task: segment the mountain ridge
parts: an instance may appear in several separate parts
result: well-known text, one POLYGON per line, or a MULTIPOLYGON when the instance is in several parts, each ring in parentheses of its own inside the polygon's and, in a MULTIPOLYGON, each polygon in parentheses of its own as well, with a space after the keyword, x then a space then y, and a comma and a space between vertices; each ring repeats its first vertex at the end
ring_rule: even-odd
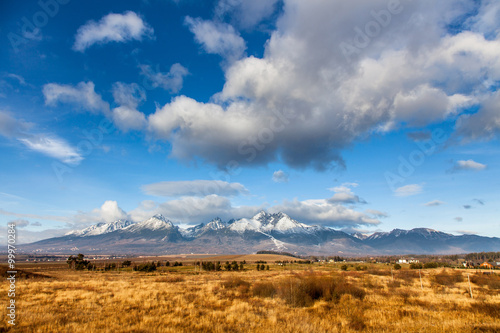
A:
POLYGON ((458 236, 427 228, 415 228, 410 230, 396 229, 389 232, 376 232, 370 235, 358 233, 352 234, 326 227, 301 223, 282 212, 272 214, 262 211, 251 218, 243 218, 226 222, 217 217, 206 224, 202 223, 188 228, 180 228, 161 215, 155 215, 148 219, 138 222, 119 220, 108 223, 99 223, 84 229, 70 232, 63 236, 44 240, 29 244, 20 245, 21 250, 27 252, 65 253, 79 251, 90 253, 171 254, 186 253, 225 253, 230 254, 255 252, 262 250, 275 250, 292 252, 300 254, 336 255, 340 254, 359 255, 410 254, 444 254, 487 251, 500 249, 500 238, 469 235, 458 236))

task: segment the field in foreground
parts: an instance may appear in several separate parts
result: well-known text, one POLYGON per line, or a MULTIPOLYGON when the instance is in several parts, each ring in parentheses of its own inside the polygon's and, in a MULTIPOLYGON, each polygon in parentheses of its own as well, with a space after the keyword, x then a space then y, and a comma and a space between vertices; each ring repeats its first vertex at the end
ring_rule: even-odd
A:
MULTIPOLYGON (((14 330, 7 324, 6 307, 2 305, 0 332, 281 332, 350 332, 363 331, 386 332, 500 332, 500 276, 483 274, 473 271, 446 269, 421 270, 422 280, 418 271, 405 269, 391 272, 391 266, 365 264, 368 270, 356 271, 353 263, 346 272, 333 265, 309 265, 279 266, 269 262, 270 270, 256 271, 256 265, 247 262, 244 271, 198 272, 193 266, 159 267, 156 272, 146 273, 127 269, 119 271, 76 271, 68 269, 65 263, 48 267, 27 265, 24 270, 27 274, 18 278, 16 285, 17 324, 14 330), (473 299, 470 294, 468 275, 470 275, 473 299)), ((4 282, 1 292, 1 304, 7 304, 7 286, 4 282)))

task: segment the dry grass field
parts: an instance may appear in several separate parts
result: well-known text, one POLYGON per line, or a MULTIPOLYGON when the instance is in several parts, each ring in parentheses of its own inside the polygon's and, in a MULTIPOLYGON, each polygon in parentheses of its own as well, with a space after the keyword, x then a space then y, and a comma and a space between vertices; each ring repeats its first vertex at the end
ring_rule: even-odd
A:
MULTIPOLYGON (((2 305, 0 332, 249 332, 380 332, 500 332, 500 276, 479 274, 475 271, 444 269, 421 270, 422 281, 418 271, 405 269, 391 272, 391 266, 369 264, 366 271, 341 271, 337 265, 295 265, 282 267, 269 260, 270 270, 256 271, 256 265, 251 263, 257 257, 247 256, 234 259, 248 261, 243 272, 215 272, 195 271, 194 266, 159 267, 157 271, 149 273, 134 271, 130 268, 119 271, 71 271, 65 263, 18 265, 25 273, 19 275, 16 284, 17 326, 7 325, 6 307, 2 305), (473 299, 470 295, 467 274, 470 274, 473 299)), ((2 304, 7 304, 7 284, 3 283, 0 293, 2 304)))

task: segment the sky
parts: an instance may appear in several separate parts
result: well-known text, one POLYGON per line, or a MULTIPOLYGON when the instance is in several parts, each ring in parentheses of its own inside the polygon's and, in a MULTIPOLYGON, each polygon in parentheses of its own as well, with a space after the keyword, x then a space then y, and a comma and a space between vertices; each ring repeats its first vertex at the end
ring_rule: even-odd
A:
POLYGON ((19 242, 32 242, 98 223, 126 219, 138 222, 159 213, 182 227, 208 222, 214 218, 249 218, 262 210, 272 213, 283 211, 298 221, 347 231, 367 233, 423 227, 451 233, 500 237, 500 108, 500 2, 471 0, 430 1, 364 0, 353 2, 334 0, 185 0, 105 1, 45 0, 0 2, 0 237, 5 239, 7 222, 17 222, 19 242))

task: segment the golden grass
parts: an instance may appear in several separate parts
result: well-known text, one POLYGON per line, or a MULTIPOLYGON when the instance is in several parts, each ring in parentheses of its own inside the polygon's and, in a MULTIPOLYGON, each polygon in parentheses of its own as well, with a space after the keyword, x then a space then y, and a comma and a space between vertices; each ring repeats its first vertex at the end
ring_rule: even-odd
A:
MULTIPOLYGON (((193 267, 181 267, 177 270, 161 267, 158 272, 144 273, 131 271, 79 272, 63 269, 54 270, 52 279, 43 278, 19 279, 16 286, 17 324, 14 330, 4 319, 0 325, 0 332, 225 332, 354 332, 363 331, 386 332, 500 332, 500 293, 496 286, 497 277, 471 274, 474 299, 470 297, 466 272, 443 269, 422 271, 422 287, 417 271, 396 271, 393 276, 375 271, 345 272, 315 265, 313 271, 291 270, 272 265, 270 271, 258 271, 248 264, 245 272, 195 272, 193 267), (306 302, 291 303, 290 295, 317 295, 306 302), (356 291, 350 287, 364 291, 362 296, 356 291)), ((0 292, 1 304, 7 304, 7 284, 3 283, 0 292)), ((2 305, 1 316, 6 319, 6 307, 2 305)))

